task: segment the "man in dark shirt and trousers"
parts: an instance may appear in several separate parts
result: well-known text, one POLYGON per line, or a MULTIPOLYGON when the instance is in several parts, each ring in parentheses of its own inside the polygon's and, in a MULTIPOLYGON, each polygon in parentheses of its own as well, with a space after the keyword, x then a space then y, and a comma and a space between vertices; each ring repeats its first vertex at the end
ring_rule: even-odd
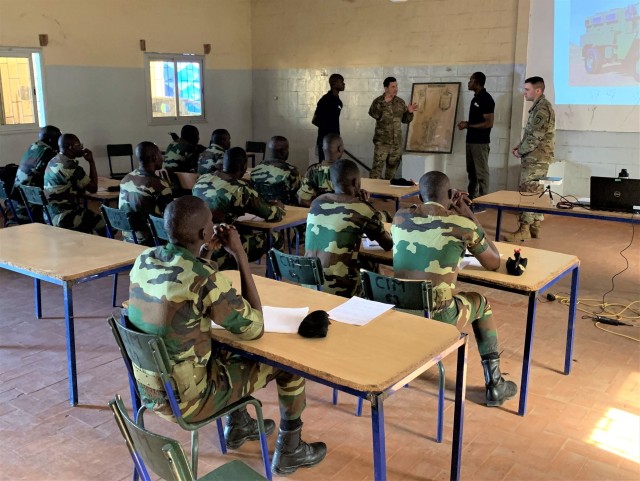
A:
POLYGON ((495 103, 492 97, 484 88, 486 77, 482 72, 476 72, 471 75, 468 84, 468 89, 474 91, 475 95, 470 105, 468 121, 461 121, 458 125, 459 130, 467 129, 466 144, 466 162, 468 177, 468 191, 470 199, 488 194, 490 174, 488 163, 490 148, 490 133, 494 123, 494 117, 495 103))
POLYGON ((339 97, 339 93, 345 89, 345 83, 342 75, 335 73, 329 77, 329 82, 331 90, 324 95, 318 102, 312 121, 312 124, 318 127, 317 148, 320 163, 325 159, 322 145, 324 137, 331 133, 340 134, 340 130, 339 119, 343 104, 339 97))

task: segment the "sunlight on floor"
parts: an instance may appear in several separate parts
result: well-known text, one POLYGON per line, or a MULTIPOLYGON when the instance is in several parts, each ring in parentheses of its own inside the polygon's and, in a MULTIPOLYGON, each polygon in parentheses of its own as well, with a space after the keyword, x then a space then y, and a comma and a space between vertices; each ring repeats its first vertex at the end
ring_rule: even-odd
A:
POLYGON ((587 442, 607 451, 615 454, 640 464, 640 416, 635 415, 612 407, 600 421, 588 439, 587 442))

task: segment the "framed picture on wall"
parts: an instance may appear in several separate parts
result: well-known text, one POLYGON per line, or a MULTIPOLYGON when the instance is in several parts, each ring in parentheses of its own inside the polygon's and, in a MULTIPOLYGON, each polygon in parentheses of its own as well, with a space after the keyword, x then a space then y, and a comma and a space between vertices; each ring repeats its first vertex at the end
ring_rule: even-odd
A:
POLYGON ((416 103, 418 107, 414 114, 413 120, 409 124, 405 142, 405 151, 410 152, 433 153, 452 153, 456 114, 460 91, 461 82, 440 82, 438 83, 413 83, 412 88, 411 103, 416 103))

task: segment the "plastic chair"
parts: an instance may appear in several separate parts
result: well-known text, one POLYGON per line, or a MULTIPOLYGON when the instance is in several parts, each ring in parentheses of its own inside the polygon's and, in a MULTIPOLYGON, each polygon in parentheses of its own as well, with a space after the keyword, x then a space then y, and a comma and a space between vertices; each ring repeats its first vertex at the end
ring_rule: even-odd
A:
POLYGON ((168 183, 171 184, 171 182, 168 171, 167 170, 163 168, 155 171, 155 174, 164 180, 168 183))
POLYGON ((0 213, 4 220, 4 226, 6 227, 13 224, 17 225, 20 224, 13 202, 8 195, 4 185, 4 181, 0 180, 0 213), (12 219, 7 215, 6 209, 9 209, 11 211, 12 219))
POLYGON ((150 215, 147 220, 148 226, 153 238, 156 247, 163 245, 163 241, 170 241, 167 233, 164 227, 164 220, 162 217, 158 217, 150 215))
POLYGON ((253 186, 256 191, 267 201, 280 201, 286 204, 290 200, 287 198, 287 194, 285 184, 281 182, 281 183, 272 184, 266 183, 254 183, 253 186))
POLYGON ((138 425, 143 425, 141 415, 145 408, 141 404, 141 398, 134 375, 134 367, 144 370, 148 374, 158 376, 162 383, 171 409, 177 423, 182 429, 191 432, 191 466, 193 477, 197 477, 197 470, 199 443, 198 429, 215 421, 220 439, 221 453, 226 454, 226 447, 221 418, 232 412, 250 405, 254 406, 259 429, 263 461, 267 478, 271 481, 271 469, 261 405, 259 401, 249 396, 220 410, 204 420, 196 422, 189 422, 184 419, 179 407, 179 401, 174 390, 175 382, 170 374, 171 366, 164 342, 160 337, 154 335, 142 333, 129 328, 126 317, 121 312, 120 323, 112 316, 108 321, 128 372, 133 408, 139 411, 135 418, 138 425))
POLYGON ((111 179, 121 179, 130 172, 134 170, 133 153, 133 148, 131 144, 107 144, 107 154, 109 163, 110 175, 111 179), (127 172, 113 172, 112 157, 129 157, 131 169, 127 172))
MULTIPOLYGON (((394 304, 396 309, 404 311, 422 311, 424 317, 428 317, 433 305, 433 293, 431 281, 418 281, 403 280, 360 269, 360 280, 364 298, 375 301, 394 304)), ((445 373, 443 363, 438 361, 439 377, 438 415, 436 439, 438 443, 442 442, 443 432, 444 406, 445 373)), ((362 408, 362 398, 358 399, 358 413, 362 408)))
POLYGON ((245 145, 245 149, 247 156, 252 158, 252 167, 255 167, 255 158, 256 154, 262 154, 261 162, 265 158, 266 146, 266 142, 251 141, 247 141, 245 145))
POLYGON ((108 237, 113 239, 115 234, 114 230, 118 230, 131 233, 135 245, 139 243, 136 234, 136 227, 134 217, 140 218, 132 212, 128 212, 122 210, 101 205, 100 209, 106 224, 107 233, 108 237))
POLYGON ((116 396, 109 404, 119 429, 124 439, 137 472, 144 481, 151 481, 147 467, 163 479, 171 481, 225 481, 239 479, 247 481, 262 481, 267 479, 237 459, 224 464, 197 480, 191 470, 183 449, 178 441, 158 434, 153 433, 138 425, 129 417, 120 395, 116 396))
POLYGON ((33 205, 37 205, 42 206, 44 219, 47 224, 53 226, 53 217, 49 209, 48 202, 41 187, 33 186, 21 185, 20 190, 28 215, 32 223, 36 221, 30 206, 33 205))

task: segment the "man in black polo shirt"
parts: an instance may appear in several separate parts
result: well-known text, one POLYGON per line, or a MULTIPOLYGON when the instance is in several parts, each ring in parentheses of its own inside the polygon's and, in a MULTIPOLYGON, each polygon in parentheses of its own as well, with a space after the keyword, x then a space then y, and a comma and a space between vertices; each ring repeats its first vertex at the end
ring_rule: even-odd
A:
POLYGON ((494 122, 495 103, 492 97, 484 88, 486 77, 482 72, 476 72, 471 75, 468 84, 468 89, 475 92, 469 111, 468 121, 461 121, 458 125, 459 130, 467 129, 466 144, 466 163, 469 182, 468 187, 469 198, 473 199, 478 196, 478 191, 480 196, 489 194, 489 174, 488 159, 490 148, 490 132, 494 122))
POLYGON ((322 145, 324 137, 331 133, 340 134, 339 118, 343 105, 339 97, 339 93, 345 89, 345 83, 342 75, 335 73, 329 77, 329 82, 331 90, 324 95, 318 102, 312 121, 312 124, 318 127, 318 132, 317 141, 319 160, 321 163, 324 159, 324 155, 322 145))

